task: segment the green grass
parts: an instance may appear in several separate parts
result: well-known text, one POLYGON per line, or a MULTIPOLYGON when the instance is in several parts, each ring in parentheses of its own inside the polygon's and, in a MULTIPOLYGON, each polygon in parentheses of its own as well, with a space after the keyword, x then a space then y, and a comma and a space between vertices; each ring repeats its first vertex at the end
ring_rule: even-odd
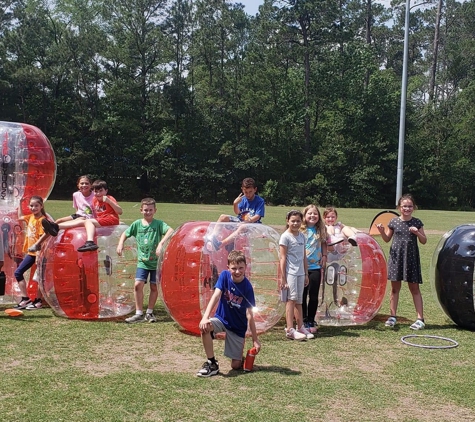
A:
MULTIPOLYGON (((0 413, 2 420, 41 421, 244 421, 252 420, 287 421, 472 421, 475 409, 472 381, 475 376, 473 357, 475 338, 472 332, 460 329, 448 320, 434 299, 429 282, 430 260, 442 233, 457 225, 475 221, 475 213, 431 211, 422 210, 415 214, 424 222, 426 230, 438 233, 428 235, 428 243, 421 247, 424 282, 422 286, 427 326, 424 333, 452 338, 459 342, 459 347, 451 350, 427 350, 404 345, 399 338, 412 332, 408 328, 416 315, 407 286, 403 286, 399 309, 400 323, 395 330, 386 330, 383 324, 389 309, 387 296, 379 315, 368 324, 356 327, 324 327, 316 340, 298 344, 284 339, 282 322, 261 337, 263 349, 256 359, 257 371, 247 374, 229 371, 229 363, 223 356, 223 342, 216 342, 216 354, 220 362, 222 375, 208 379, 198 379, 195 374, 205 358, 199 338, 183 334, 167 314, 162 304, 156 306, 159 323, 128 325, 121 322, 92 322, 69 320, 54 316, 49 309, 34 311, 16 319, 0 314, 2 345, 0 349, 1 377, 0 413)), ((233 207, 177 204, 159 204, 157 216, 173 227, 190 220, 215 221, 220 213, 231 213, 233 207)), ((340 209, 342 222, 360 228, 367 228, 378 210, 340 209)), ((284 226, 287 207, 266 207, 265 224, 284 226)), ((68 215, 72 210, 70 201, 47 201, 46 210, 55 217, 68 215)), ((122 203, 124 210, 122 220, 128 223, 140 217, 137 203, 122 203)), ((390 245, 382 245, 386 252, 390 245)))

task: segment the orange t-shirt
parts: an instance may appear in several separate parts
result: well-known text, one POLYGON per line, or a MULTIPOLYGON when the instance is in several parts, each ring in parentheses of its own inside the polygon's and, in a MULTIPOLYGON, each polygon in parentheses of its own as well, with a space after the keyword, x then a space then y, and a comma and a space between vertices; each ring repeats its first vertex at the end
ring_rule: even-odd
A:
POLYGON ((23 247, 23 252, 28 254, 32 256, 36 256, 36 252, 28 252, 28 248, 34 245, 38 240, 44 233, 44 230, 41 223, 42 219, 44 219, 44 216, 37 218, 32 214, 22 217, 27 224, 27 230, 25 239, 23 247))

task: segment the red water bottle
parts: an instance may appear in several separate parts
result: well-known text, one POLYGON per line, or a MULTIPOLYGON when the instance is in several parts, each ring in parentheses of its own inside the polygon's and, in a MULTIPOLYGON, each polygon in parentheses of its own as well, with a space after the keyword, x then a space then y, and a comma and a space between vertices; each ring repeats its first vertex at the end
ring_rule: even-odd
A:
POLYGON ((256 356, 258 352, 256 348, 257 347, 253 347, 247 351, 246 357, 244 361, 243 367, 244 371, 248 372, 252 371, 254 363, 255 357, 256 356))

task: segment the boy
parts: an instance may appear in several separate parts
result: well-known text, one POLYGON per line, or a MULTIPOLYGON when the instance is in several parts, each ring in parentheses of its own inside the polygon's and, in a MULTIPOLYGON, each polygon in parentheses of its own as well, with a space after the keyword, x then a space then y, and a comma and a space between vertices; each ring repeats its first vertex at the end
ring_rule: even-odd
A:
POLYGON ((144 218, 134 221, 131 225, 121 236, 117 248, 118 256, 122 255, 125 240, 132 236, 136 238, 138 258, 134 290, 136 313, 124 321, 128 323, 151 322, 156 322, 156 318, 153 313, 153 310, 158 297, 158 291, 156 280, 158 257, 163 245, 173 232, 173 229, 169 227, 166 223, 160 220, 154 219, 156 211, 156 201, 151 198, 146 198, 141 200, 141 206, 140 211, 144 218), (145 318, 143 312, 144 286, 147 282, 148 277, 150 277, 150 293, 145 318))
POLYGON ((91 185, 94 192, 94 197, 92 201, 92 207, 94 218, 83 220, 77 219, 63 222, 58 224, 45 219, 42 220, 44 231, 53 236, 57 236, 59 231, 77 227, 85 227, 87 239, 84 245, 78 248, 78 252, 96 251, 99 247, 94 242, 95 228, 105 226, 118 225, 120 222, 118 216, 122 214, 122 209, 117 202, 112 196, 107 194, 108 190, 106 182, 102 180, 97 180, 91 185))
POLYGON ((231 359, 231 368, 237 370, 242 367, 243 351, 245 343, 245 335, 248 325, 252 335, 253 345, 259 352, 261 345, 258 338, 252 309, 255 305, 255 301, 253 288, 249 280, 245 277, 246 261, 244 254, 240 251, 231 251, 228 256, 228 270, 221 273, 216 283, 214 292, 199 325, 202 340, 207 359, 202 368, 198 371, 197 376, 202 377, 210 377, 219 373, 219 367, 214 355, 213 341, 215 333, 226 332, 224 354, 231 359), (210 313, 219 301, 214 317, 210 318, 210 313))
MULTIPOLYGON (((263 198, 256 194, 257 188, 255 181, 251 178, 246 178, 242 181, 241 192, 237 198, 233 201, 234 213, 238 216, 234 216, 223 214, 217 220, 218 223, 225 222, 248 223, 261 223, 261 218, 263 218, 265 213, 265 202, 263 198)), ((232 243, 233 239, 240 233, 241 228, 238 228, 237 232, 231 234, 220 242, 215 236, 217 225, 215 228, 207 243, 207 250, 217 250, 222 246, 226 246, 232 243)))

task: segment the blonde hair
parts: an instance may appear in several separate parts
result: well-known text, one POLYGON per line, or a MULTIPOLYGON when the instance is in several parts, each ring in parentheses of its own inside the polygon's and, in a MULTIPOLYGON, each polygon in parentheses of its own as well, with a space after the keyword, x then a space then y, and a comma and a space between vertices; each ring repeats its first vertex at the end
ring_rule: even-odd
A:
POLYGON ((318 221, 316 225, 317 232, 319 233, 320 237, 322 240, 326 239, 327 235, 326 230, 326 226, 323 219, 319 209, 317 205, 313 204, 310 204, 306 206, 302 212, 303 214, 303 219, 301 227, 301 231, 306 231, 307 227, 305 216, 308 211, 313 208, 316 209, 318 216, 318 221))

